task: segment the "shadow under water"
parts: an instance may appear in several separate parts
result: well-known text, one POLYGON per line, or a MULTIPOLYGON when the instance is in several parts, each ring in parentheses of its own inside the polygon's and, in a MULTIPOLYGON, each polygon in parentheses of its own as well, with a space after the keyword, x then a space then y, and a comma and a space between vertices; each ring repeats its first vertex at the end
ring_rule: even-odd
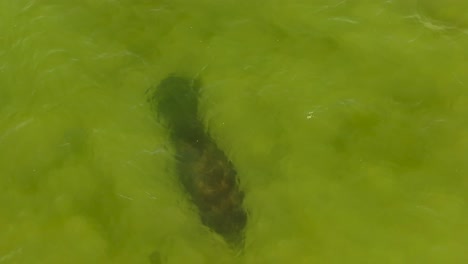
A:
POLYGON ((159 118, 168 128, 169 138, 176 154, 176 170, 181 184, 198 209, 202 223, 223 237, 227 243, 237 248, 242 247, 244 236, 243 232, 247 221, 247 214, 243 207, 243 193, 240 189, 236 171, 233 165, 205 130, 205 128, 198 115, 198 102, 200 87, 200 81, 176 76, 170 76, 161 81, 151 99, 159 118))

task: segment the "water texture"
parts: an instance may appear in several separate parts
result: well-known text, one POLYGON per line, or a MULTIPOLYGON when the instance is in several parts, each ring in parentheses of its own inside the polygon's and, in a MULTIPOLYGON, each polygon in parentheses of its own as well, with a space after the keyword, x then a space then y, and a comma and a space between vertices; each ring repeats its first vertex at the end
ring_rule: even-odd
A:
POLYGON ((280 1, 276 0, 129 0, 113 1, 3 0, 0 7, 0 263, 357 263, 468 263, 468 215, 468 122, 468 4, 462 1, 412 0, 377 1, 315 0, 280 1), (203 92, 199 99, 198 111, 206 130, 217 145, 234 164, 244 196, 243 206, 248 214, 243 251, 233 251, 220 235, 205 226, 192 202, 187 198, 176 176, 174 154, 167 128, 157 121, 148 100, 148 91, 174 71, 190 79, 203 79, 203 92))

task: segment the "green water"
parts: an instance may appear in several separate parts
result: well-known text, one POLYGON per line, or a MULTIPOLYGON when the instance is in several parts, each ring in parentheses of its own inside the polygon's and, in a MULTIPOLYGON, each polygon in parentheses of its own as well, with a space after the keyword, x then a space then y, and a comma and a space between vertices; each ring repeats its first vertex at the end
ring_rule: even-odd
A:
POLYGON ((0 263, 150 263, 150 254, 155 263, 467 263, 468 259, 468 178, 468 4, 462 1, 422 0, 366 1, 190 0, 52 1, 2 0, 0 9, 0 263), (179 187, 172 169, 173 159, 165 128, 157 123, 147 101, 147 91, 172 72, 200 78, 203 83, 202 114, 210 133, 234 162, 246 194, 245 206, 249 212, 245 248, 241 253, 231 252, 222 240, 201 224, 197 214, 179 187))

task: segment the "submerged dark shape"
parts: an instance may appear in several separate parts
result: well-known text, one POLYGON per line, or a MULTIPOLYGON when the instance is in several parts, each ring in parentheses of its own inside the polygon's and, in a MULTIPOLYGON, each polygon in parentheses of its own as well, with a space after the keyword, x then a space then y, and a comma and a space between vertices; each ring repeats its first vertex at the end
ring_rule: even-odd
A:
POLYGON ((158 116, 169 129, 169 138, 175 150, 177 160, 176 168, 181 183, 193 202, 197 207, 203 224, 222 236, 229 244, 239 246, 243 241, 243 231, 248 217, 242 206, 243 200, 243 193, 239 188, 237 174, 233 165, 212 139, 205 131, 203 124, 198 116, 198 101, 200 85, 199 81, 176 76, 170 76, 160 82, 153 97, 158 116))

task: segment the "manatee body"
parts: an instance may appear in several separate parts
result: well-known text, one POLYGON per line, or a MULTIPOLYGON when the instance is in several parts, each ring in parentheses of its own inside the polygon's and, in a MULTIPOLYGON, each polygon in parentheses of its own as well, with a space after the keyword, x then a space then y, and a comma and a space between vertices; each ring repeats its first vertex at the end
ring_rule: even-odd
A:
POLYGON ((235 168, 223 152, 206 132, 203 124, 198 116, 198 101, 200 86, 199 81, 193 81, 186 78, 175 76, 170 76, 160 82, 153 97, 158 117, 169 128, 169 138, 176 154, 176 170, 181 184, 198 209, 202 223, 220 235, 231 245, 240 245, 243 241, 243 231, 247 221, 247 215, 242 205, 244 196, 239 187, 239 182, 235 168))

